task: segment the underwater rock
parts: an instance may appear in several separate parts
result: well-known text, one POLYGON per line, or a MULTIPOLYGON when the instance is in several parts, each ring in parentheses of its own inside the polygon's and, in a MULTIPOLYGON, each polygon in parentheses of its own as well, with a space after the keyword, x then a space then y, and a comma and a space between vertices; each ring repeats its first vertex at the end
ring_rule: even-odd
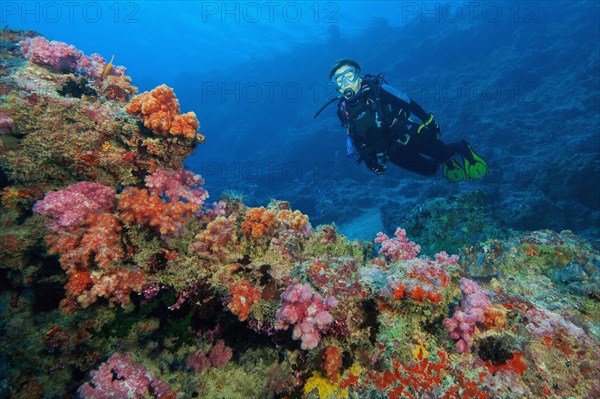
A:
POLYGON ((485 361, 490 361, 495 366, 508 363, 506 362, 513 358, 514 344, 514 339, 509 335, 489 335, 484 338, 479 340, 477 344, 478 346, 477 353, 480 358, 485 361))
POLYGON ((599 267, 590 262, 585 267, 577 262, 571 262, 558 273, 558 277, 562 283, 566 285, 568 289, 575 293, 579 293, 583 295, 590 295, 600 300, 600 278, 599 267))
POLYGON ((10 133, 12 133, 14 128, 14 120, 9 116, 4 114, 0 114, 0 135, 10 133))
MULTIPOLYGON (((421 245, 423 253, 430 255, 443 250, 454 254, 460 249, 475 242, 482 242, 489 238, 498 238, 506 236, 506 229, 502 222, 495 216, 494 210, 489 204, 483 191, 476 191, 447 198, 436 198, 429 200, 414 208, 410 214, 402 217, 402 223, 411 237, 421 245)), ((398 218, 387 219, 387 221, 394 220, 398 218)))
POLYGON ((89 86, 87 80, 82 77, 78 79, 69 78, 57 91, 61 96, 66 97, 81 98, 84 96, 93 97, 98 95, 95 90, 89 86))
POLYGON ((581 282, 590 279, 588 275, 580 264, 576 262, 568 264, 561 272, 560 270, 559 276, 562 282, 566 283, 575 282, 581 282))

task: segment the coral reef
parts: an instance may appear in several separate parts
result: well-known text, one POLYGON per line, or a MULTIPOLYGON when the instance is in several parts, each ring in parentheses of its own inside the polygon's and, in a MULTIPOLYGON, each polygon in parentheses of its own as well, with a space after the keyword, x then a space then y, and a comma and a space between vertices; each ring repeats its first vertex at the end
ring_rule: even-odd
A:
MULTIPOLYGON (((240 197, 225 196, 210 204, 201 177, 183 168, 183 160, 203 141, 195 115, 181 113, 173 90, 163 85, 138 97, 123 69, 109 67, 101 56, 86 56, 72 46, 48 41, 31 32, 10 32, 12 62, 3 64, 2 131, 0 138, 1 195, 0 302, 0 397, 163 398, 376 398, 495 398, 596 397, 600 389, 597 353, 599 330, 600 252, 589 243, 567 231, 514 232, 511 236, 500 229, 485 229, 485 241, 443 240, 443 230, 434 234, 422 252, 420 241, 440 215, 427 219, 424 209, 415 233, 396 227, 394 237, 374 233, 369 241, 350 241, 330 225, 312 227, 307 216, 276 199, 265 206, 247 207, 240 197)), ((468 210, 455 210, 445 228, 460 230, 458 221, 469 219, 468 210)), ((426 205, 431 216, 437 202, 426 205)))

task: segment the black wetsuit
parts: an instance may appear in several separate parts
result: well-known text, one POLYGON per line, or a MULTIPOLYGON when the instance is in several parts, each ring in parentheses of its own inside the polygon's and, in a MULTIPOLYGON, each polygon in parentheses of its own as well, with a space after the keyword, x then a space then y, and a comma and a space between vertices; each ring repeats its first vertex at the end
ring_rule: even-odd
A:
POLYGON ((403 168, 424 175, 433 175, 442 163, 457 154, 468 155, 468 143, 463 140, 445 145, 439 138, 439 127, 434 123, 429 127, 422 128, 420 134, 416 131, 420 124, 408 119, 412 114, 424 122, 431 116, 424 111, 422 107, 403 93, 386 84, 382 84, 377 80, 363 81, 361 90, 353 99, 340 101, 338 105, 338 115, 343 126, 348 127, 348 134, 359 157, 359 162, 364 161, 367 167, 378 174, 384 172, 388 160, 403 168))

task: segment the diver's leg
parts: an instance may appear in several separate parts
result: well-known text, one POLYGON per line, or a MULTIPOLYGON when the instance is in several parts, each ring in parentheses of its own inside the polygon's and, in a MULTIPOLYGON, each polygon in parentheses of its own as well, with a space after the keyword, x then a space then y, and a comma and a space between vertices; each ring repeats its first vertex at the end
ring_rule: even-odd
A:
POLYGON ((428 135, 427 136, 418 138, 415 141, 417 151, 433 158, 441 162, 446 161, 458 154, 465 156, 464 154, 470 153, 468 143, 464 140, 447 144, 436 138, 428 135))
POLYGON ((429 147, 425 146, 421 148, 421 152, 443 162, 445 166, 444 169, 444 175, 451 181, 458 181, 468 179, 476 180, 486 176, 489 172, 489 167, 484 159, 476 153, 467 142, 463 140, 453 143, 446 144, 437 139, 429 142, 429 147), (462 165, 455 161, 453 157, 459 153, 463 160, 462 165))
POLYGON ((456 142, 447 144, 441 141, 436 134, 428 130, 424 130, 418 135, 414 130, 410 143, 416 152, 420 153, 432 158, 437 162, 443 164, 443 175, 451 182, 456 182, 469 179, 463 166, 463 162, 459 163, 452 157, 458 154, 462 155, 469 152, 468 143, 463 140, 456 142))
POLYGON ((430 176, 435 174, 439 168, 440 162, 435 159, 426 157, 418 153, 411 151, 398 151, 390 153, 390 162, 410 171, 426 176, 430 176))

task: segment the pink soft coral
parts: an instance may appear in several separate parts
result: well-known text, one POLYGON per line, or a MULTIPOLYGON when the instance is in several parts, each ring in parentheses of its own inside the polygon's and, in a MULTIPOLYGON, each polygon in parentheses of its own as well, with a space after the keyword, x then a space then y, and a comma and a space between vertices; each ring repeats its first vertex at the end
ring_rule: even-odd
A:
POLYGON ((337 306, 337 300, 330 296, 324 303, 321 296, 317 293, 314 293, 308 284, 297 284, 287 288, 281 295, 283 302, 283 306, 275 312, 275 329, 287 329, 290 325, 294 325, 293 338, 301 340, 301 349, 313 349, 320 343, 320 332, 333 322, 333 316, 326 310, 337 306))
POLYGON ((471 280, 463 278, 460 281, 460 286, 463 297, 460 308, 456 310, 452 318, 446 318, 443 322, 444 326, 448 329, 451 338, 457 339, 456 348, 459 353, 469 352, 469 346, 472 341, 477 323, 483 323, 485 320, 485 310, 490 306, 490 302, 486 292, 481 289, 478 284, 471 280))
POLYGON ((21 43, 21 48, 25 57, 34 63, 48 66, 54 69, 62 72, 66 72, 74 70, 78 61, 83 54, 72 45, 57 41, 49 41, 43 37, 39 36, 34 38, 28 38, 21 43))
POLYGON ((184 169, 173 171, 166 170, 157 172, 145 178, 145 184, 148 188, 151 194, 161 197, 166 196, 169 203, 172 203, 183 200, 195 204, 200 208, 209 196, 207 191, 201 187, 197 187, 205 183, 203 179, 198 175, 184 169))
MULTIPOLYGON (((107 64, 106 60, 99 54, 94 53, 90 56, 85 55, 79 50, 72 45, 57 41, 49 41, 43 37, 39 36, 32 38, 28 38, 21 42, 21 49, 25 57, 34 63, 41 65, 47 66, 57 71, 64 72, 76 72, 90 79, 96 80, 100 80, 107 64)), ((122 66, 112 66, 109 73, 114 76, 124 76, 126 69, 122 66)))
POLYGON ((83 399, 101 399, 114 398, 118 399, 127 398, 139 399, 144 398, 174 398, 174 394, 167 384, 158 378, 154 377, 144 366, 133 361, 130 354, 114 353, 111 357, 96 370, 90 372, 91 377, 91 381, 82 385, 78 390, 79 397, 83 399))
POLYGON ((43 199, 37 202, 33 207, 33 211, 50 218, 48 225, 50 229, 56 232, 61 232, 71 228, 83 221, 90 215, 97 213, 109 208, 113 205, 116 195, 115 190, 111 188, 98 183, 83 181, 70 186, 63 190, 48 192, 43 199))
POLYGON ((378 254, 385 256, 389 261, 394 262, 401 260, 408 260, 416 257, 420 251, 421 247, 413 242, 408 241, 405 229, 397 228, 395 232, 395 238, 390 239, 386 234, 379 232, 374 242, 382 244, 378 254))
POLYGON ((209 358, 211 363, 214 367, 220 367, 228 363, 232 357, 233 353, 231 348, 225 345, 223 340, 218 340, 215 344, 211 350, 209 354, 209 358))
POLYGON ((207 356, 202 349, 199 349, 194 352, 187 358, 186 363, 187 368, 196 371, 200 372, 211 367, 212 366, 217 368, 227 364, 232 357, 233 353, 231 348, 225 345, 223 340, 218 340, 210 351, 207 356))

